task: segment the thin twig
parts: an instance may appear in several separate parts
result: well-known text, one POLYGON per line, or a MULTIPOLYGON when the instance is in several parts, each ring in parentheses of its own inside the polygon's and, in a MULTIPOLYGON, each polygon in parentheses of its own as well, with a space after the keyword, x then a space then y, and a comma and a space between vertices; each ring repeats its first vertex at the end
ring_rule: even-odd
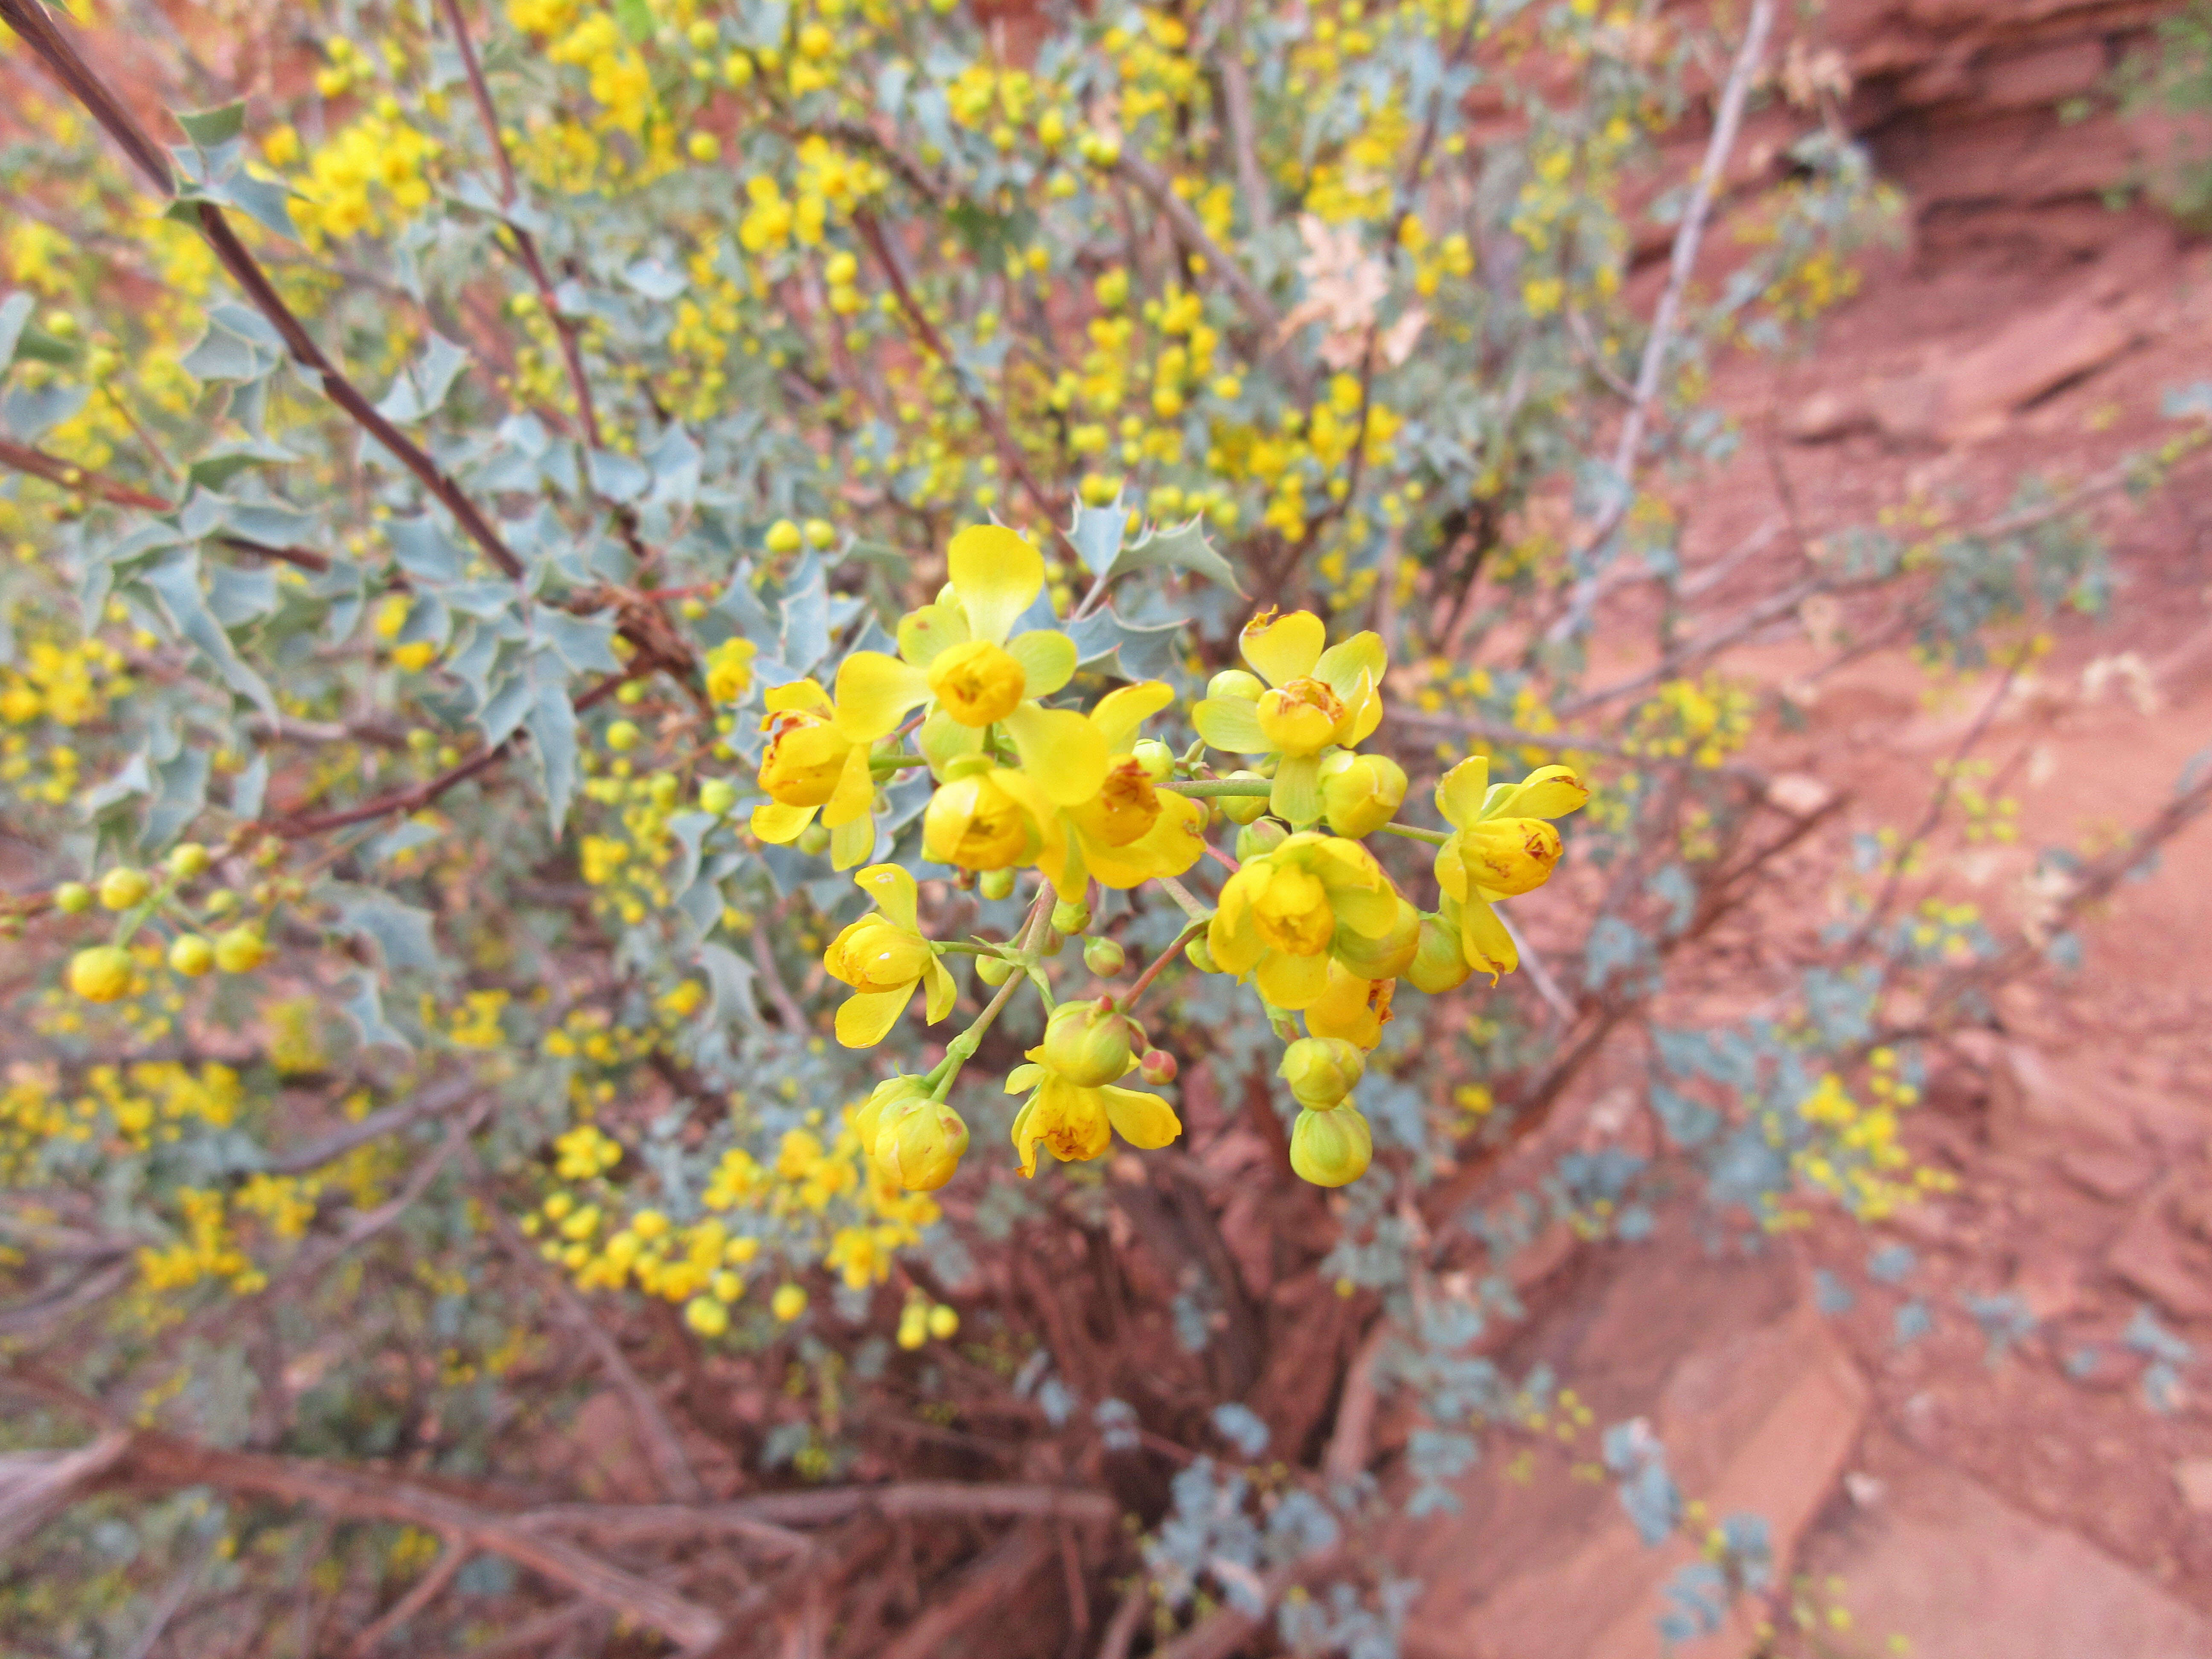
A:
MULTIPOLYGON (((1607 502, 1573 557, 1574 565, 1585 562, 1609 540, 1634 501, 1635 476, 1653 404, 1658 395, 1686 289, 1694 269, 1711 211, 1738 136, 1749 92, 1763 58, 1778 9, 1777 0, 1753 0, 1752 10, 1718 103, 1714 125, 1685 215, 1673 242, 1668 278, 1656 309, 1626 418, 1615 446, 1607 502)), ((1572 600, 1548 636, 1557 641, 1580 631, 1598 594, 1598 572, 1592 570, 1578 580, 1572 600)))
POLYGON ((1218 273, 1242 311, 1262 337, 1262 349, 1273 349, 1280 329, 1280 313, 1236 260, 1213 240, 1188 204, 1173 190, 1171 182, 1155 165, 1126 149, 1115 165, 1115 171, 1135 185, 1169 222, 1180 240, 1206 260, 1209 271, 1218 273))
POLYGON ((359 1632, 349 1650, 349 1659, 368 1659, 387 1638, 403 1628, 445 1591, 474 1553, 465 1544, 450 1540, 442 1555, 390 1608, 359 1632))

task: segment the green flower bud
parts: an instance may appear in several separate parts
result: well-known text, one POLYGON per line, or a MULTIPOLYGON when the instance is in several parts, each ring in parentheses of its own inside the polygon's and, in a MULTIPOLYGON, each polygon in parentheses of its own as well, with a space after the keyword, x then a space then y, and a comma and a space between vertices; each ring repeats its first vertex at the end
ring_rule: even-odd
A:
POLYGON ((1089 940, 1084 950, 1084 962, 1090 971, 1101 977, 1112 977, 1121 972, 1126 962, 1126 952, 1119 943, 1110 939, 1098 938, 1089 940))
POLYGON ((1172 776, 1176 758, 1175 752, 1167 744, 1158 739, 1146 738, 1134 743, 1132 752, 1148 778, 1156 784, 1172 776))
POLYGON ((1231 668, 1219 671, 1209 680, 1206 691, 1207 697, 1225 697, 1255 702, 1266 693, 1267 686, 1258 677, 1245 670, 1231 668))
POLYGON ((1088 905, 1079 902, 1071 902, 1063 901, 1055 903, 1050 915, 1050 926, 1065 935, 1076 935, 1084 933, 1089 927, 1092 914, 1088 905))
POLYGON ((978 882, 979 890, 984 898, 994 901, 1002 900, 1011 896, 1015 887, 1016 872, 1011 867, 982 872, 978 882))
POLYGON ((1184 955, 1193 967, 1204 973, 1216 973, 1221 971, 1204 937, 1192 939, 1185 946, 1184 955))
POLYGON ((1401 896, 1395 919, 1390 931, 1378 938, 1370 938, 1346 927, 1338 928, 1331 946, 1338 960, 1358 977, 1369 980, 1394 979, 1408 969, 1419 947, 1421 915, 1416 908, 1401 896))
POLYGON ((131 908, 142 902, 151 890, 151 883, 143 872, 126 866, 119 866, 106 872, 99 884, 98 895, 100 904, 110 911, 120 911, 131 908))
POLYGON ((1338 1106, 1353 1091, 1364 1073, 1364 1060, 1357 1045, 1340 1038, 1304 1037, 1289 1044, 1279 1071, 1301 1106, 1310 1110, 1323 1110, 1338 1106))
POLYGON ((994 987, 1002 985, 1010 978, 1015 969, 1015 964, 1003 957, 984 956, 976 958, 976 975, 984 984, 994 987))
POLYGON ((1472 970, 1462 946, 1459 928, 1436 915, 1422 916, 1415 957, 1405 970, 1405 976, 1418 989, 1428 994, 1439 994, 1455 988, 1468 980, 1472 970))
POLYGON ((189 881, 204 872, 210 866, 210 855, 206 847, 196 842, 183 842, 173 848, 167 857, 167 863, 170 873, 179 881, 189 881))
POLYGON ((737 799, 737 788, 729 780, 717 778, 707 780, 702 783, 699 792, 699 804, 702 811, 718 816, 727 813, 735 805, 737 799))
POLYGON ((907 1190, 927 1192, 940 1188, 951 1179, 969 1144, 969 1130, 961 1117, 944 1103, 926 1099, 905 1102, 884 1113, 872 1145, 872 1161, 879 1172, 907 1190))
POLYGON ((679 793, 680 782, 672 773, 660 773, 653 777, 647 786, 648 798, 657 808, 664 811, 673 806, 679 793))
POLYGON ((133 976, 133 963, 127 951, 118 947, 106 945, 81 950, 73 956, 66 975, 70 989, 77 996, 89 1002, 104 1003, 116 1001, 128 993, 133 976))
POLYGON ((801 831, 795 843, 803 854, 811 856, 818 856, 828 849, 831 839, 830 830, 817 820, 807 824, 801 831))
POLYGON ((1146 1083, 1156 1085, 1174 1082, 1179 1069, 1176 1056, 1167 1051, 1153 1048, 1145 1052, 1139 1061, 1139 1075, 1146 1083))
POLYGON ((1286 840, 1290 833, 1287 827, 1279 820, 1263 816, 1240 829, 1235 844, 1236 857, 1240 863, 1273 851, 1286 840))
POLYGON ((1048 925, 1036 947, 1040 957, 1047 958, 1057 956, 1066 942, 1066 935, 1055 927, 1048 925))
POLYGON ((203 936, 185 933, 173 941, 167 954, 167 962, 173 971, 188 977, 198 977, 210 971, 216 964, 216 950, 212 943, 203 936))
POLYGON ((1304 1179, 1320 1187, 1340 1187, 1360 1177, 1371 1162, 1371 1135, 1367 1122, 1356 1108, 1347 1103, 1324 1111, 1302 1110, 1292 1131, 1290 1157, 1294 1171, 1304 1179))
POLYGON ((83 884, 76 882, 65 882, 57 886, 53 892, 53 902, 56 909, 64 915, 79 915, 88 909, 94 900, 91 890, 83 884))
MULTIPOLYGON (((1269 796, 1263 793, 1252 795, 1217 797, 1214 801, 1224 817, 1241 825, 1251 825, 1267 813, 1269 796)), ((1267 781, 1258 772, 1241 769, 1228 775, 1227 781, 1263 783, 1267 781)))
POLYGON ((1048 1068, 1079 1086, 1095 1086, 1117 1082, 1128 1070, 1133 1060, 1130 1022, 1118 1012, 1111 997, 1066 1002, 1055 1008, 1048 1020, 1042 1042, 1042 1060, 1048 1068))
POLYGON ((1366 837, 1389 822, 1407 795, 1407 776, 1397 763, 1384 756, 1355 754, 1340 750, 1325 758, 1322 765, 1322 791, 1325 821, 1333 834, 1352 838, 1366 837))

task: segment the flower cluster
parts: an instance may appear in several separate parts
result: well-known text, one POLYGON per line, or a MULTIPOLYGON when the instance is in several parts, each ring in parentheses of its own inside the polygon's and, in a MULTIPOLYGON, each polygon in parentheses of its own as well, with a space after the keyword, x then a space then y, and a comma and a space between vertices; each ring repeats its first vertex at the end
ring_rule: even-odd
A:
MULTIPOLYGON (((1055 1002, 1047 963, 1071 937, 1091 933, 1092 890, 1158 884, 1189 917, 1180 944, 1191 966, 1249 983, 1288 1047, 1281 1072, 1302 1109, 1291 1137, 1292 1165, 1310 1182, 1341 1186, 1368 1168, 1371 1139, 1352 1097, 1402 978, 1431 994, 1514 970, 1518 951, 1494 906, 1548 881, 1564 846, 1553 823, 1589 799, 1573 769, 1547 765, 1517 783, 1491 783, 1486 757, 1462 760, 1434 789, 1443 831, 1398 822, 1410 782, 1398 761, 1359 750, 1382 723, 1387 651, 1372 631, 1328 645, 1318 616, 1262 611, 1241 631, 1242 667, 1217 672, 1187 712, 1198 739, 1183 753, 1138 731, 1177 702, 1174 688, 1158 679, 1103 689, 1087 709, 1064 700, 1078 681, 1079 648, 1052 605, 1042 555, 1012 529, 973 526, 952 538, 943 591, 899 622, 896 653, 856 650, 838 666, 833 690, 801 679, 768 690, 752 832, 770 843, 799 841, 820 815, 834 866, 849 869, 876 846, 879 792, 902 772, 926 767, 934 785, 922 813, 921 859, 992 899, 1010 895, 1020 871, 1037 872, 1035 897, 1015 938, 959 942, 930 937, 915 874, 896 864, 870 864, 854 878, 875 905, 829 941, 823 969, 854 991, 836 1018, 839 1042, 860 1048, 884 1040, 919 989, 931 1024, 947 1018, 961 998, 947 957, 971 958, 981 1010, 930 1072, 887 1079, 854 1116, 852 1129, 878 1177, 911 1191, 932 1191, 952 1177, 969 1139, 948 1092, 1012 998, 1026 984, 1044 1000, 1044 1036, 1006 1079, 1007 1091, 1025 1097, 1011 1133, 1023 1174, 1033 1175, 1040 1149, 1063 1161, 1097 1159, 1120 1137, 1139 1149, 1167 1146, 1182 1130, 1167 1100, 1122 1080, 1170 1081, 1175 1061, 1152 1046, 1133 1010, 1169 958, 1163 954, 1127 991, 1055 1002), (1434 908, 1417 905, 1364 843, 1385 833, 1433 846, 1434 908), (1229 873, 1210 907, 1180 882, 1209 851, 1229 873), (1215 823, 1235 827, 1234 856, 1207 840, 1215 823), (1241 763, 1224 776, 1205 759, 1209 749, 1241 763)), ((1102 931, 1085 943, 1084 966, 1105 980, 1121 972, 1127 953, 1102 931)))

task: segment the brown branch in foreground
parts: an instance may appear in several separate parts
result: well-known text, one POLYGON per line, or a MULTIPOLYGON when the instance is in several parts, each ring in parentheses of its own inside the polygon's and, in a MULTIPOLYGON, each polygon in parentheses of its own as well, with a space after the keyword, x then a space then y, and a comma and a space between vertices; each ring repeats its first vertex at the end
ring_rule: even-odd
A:
POLYGON ((1111 1526, 1119 1517, 1119 1506, 1110 1494, 1095 1490, 1034 1484, 992 1485, 945 1480, 920 1480, 882 1485, 860 1485, 764 1494, 725 1503, 698 1505, 565 1504, 544 1506, 517 1517, 518 1525, 577 1529, 626 1541, 708 1535, 721 1532, 781 1542, 796 1536, 787 1528, 830 1524, 869 1512, 892 1520, 957 1517, 1055 1521, 1079 1525, 1111 1526), (764 1524, 777 1529, 772 1535, 758 1532, 764 1524))
POLYGON ((558 1317, 588 1346, 627 1406, 660 1489, 678 1499, 694 1503, 704 1495, 700 1481, 659 1401, 629 1362, 614 1337, 603 1328, 586 1303, 562 1272, 550 1267, 493 1196, 488 1194, 484 1207, 501 1246, 514 1261, 539 1283, 558 1317))
POLYGON ((720 1639, 725 1626, 714 1613, 647 1579, 601 1560, 562 1540, 517 1524, 514 1519, 401 1479, 308 1460, 217 1449, 155 1432, 137 1432, 96 1484, 102 1486, 173 1489, 203 1486, 277 1501, 306 1503, 341 1519, 383 1521, 410 1525, 445 1535, 454 1548, 495 1553, 661 1633, 686 1650, 702 1650, 720 1639))

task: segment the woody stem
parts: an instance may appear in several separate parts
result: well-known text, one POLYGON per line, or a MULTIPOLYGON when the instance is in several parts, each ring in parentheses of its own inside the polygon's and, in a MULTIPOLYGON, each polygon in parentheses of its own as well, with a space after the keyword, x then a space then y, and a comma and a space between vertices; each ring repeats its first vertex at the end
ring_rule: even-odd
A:
POLYGON ((1124 1013, 1133 1012, 1140 998, 1169 963, 1181 953, 1186 945, 1200 934, 1209 924, 1205 919, 1190 922, 1165 950, 1159 953, 1146 968, 1120 1003, 1124 1013))

